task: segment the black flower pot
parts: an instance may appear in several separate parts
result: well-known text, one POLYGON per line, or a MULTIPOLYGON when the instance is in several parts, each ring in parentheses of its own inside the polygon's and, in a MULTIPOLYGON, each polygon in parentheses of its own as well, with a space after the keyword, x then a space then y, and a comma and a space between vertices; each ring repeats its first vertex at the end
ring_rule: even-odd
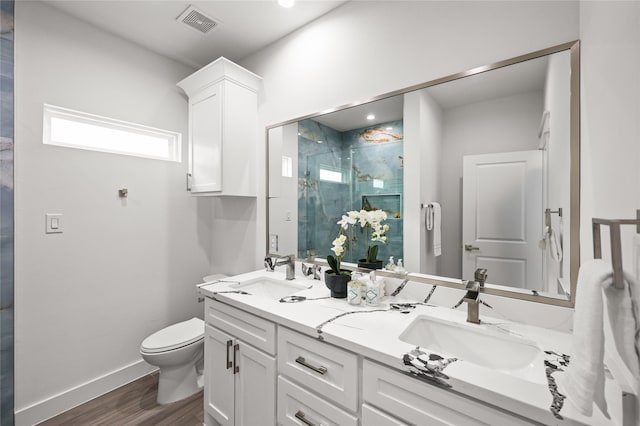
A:
POLYGON ((357 264, 359 268, 369 269, 373 270, 382 269, 383 261, 381 260, 377 260, 373 262, 367 262, 366 259, 359 259, 357 264))
MULTIPOLYGON (((326 270, 325 273, 325 285, 330 289, 331 293, 331 297, 336 298, 346 298, 347 294, 347 282, 351 280, 350 275, 335 274, 334 270, 326 270)), ((343 272, 349 272, 348 270, 343 272)))

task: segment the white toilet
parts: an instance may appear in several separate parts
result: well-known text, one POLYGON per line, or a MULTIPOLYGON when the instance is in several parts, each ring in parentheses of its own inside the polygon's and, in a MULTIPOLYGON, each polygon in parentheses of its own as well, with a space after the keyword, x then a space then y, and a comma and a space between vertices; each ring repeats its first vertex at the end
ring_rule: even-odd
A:
POLYGON ((204 334, 205 326, 203 321, 195 317, 186 321, 171 325, 150 335, 141 344, 140 352, 143 358, 147 363, 159 367, 160 372, 157 399, 158 404, 168 404, 189 397, 203 388, 203 374, 204 334))

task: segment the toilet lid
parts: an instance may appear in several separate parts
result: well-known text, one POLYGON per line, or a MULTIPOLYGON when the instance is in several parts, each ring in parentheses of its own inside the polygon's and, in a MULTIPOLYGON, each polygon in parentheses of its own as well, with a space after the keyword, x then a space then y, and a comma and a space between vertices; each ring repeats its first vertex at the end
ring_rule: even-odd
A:
POLYGON ((188 345, 204 338, 204 322, 196 317, 192 319, 169 326, 152 334, 143 341, 141 347, 144 352, 164 352, 188 345))

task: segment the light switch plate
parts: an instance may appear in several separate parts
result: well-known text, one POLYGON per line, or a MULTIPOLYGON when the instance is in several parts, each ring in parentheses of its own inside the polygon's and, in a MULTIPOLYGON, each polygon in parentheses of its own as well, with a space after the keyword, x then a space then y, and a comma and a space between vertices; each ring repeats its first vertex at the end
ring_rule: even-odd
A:
POLYGON ((45 231, 47 234, 56 233, 63 233, 63 214, 52 214, 50 213, 45 215, 46 221, 46 227, 45 231))

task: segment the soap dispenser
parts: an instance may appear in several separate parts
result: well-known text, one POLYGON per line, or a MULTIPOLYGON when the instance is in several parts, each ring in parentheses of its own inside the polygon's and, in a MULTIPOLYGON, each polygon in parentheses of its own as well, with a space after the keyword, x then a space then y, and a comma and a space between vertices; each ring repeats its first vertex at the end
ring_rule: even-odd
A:
POLYGON ((371 271, 369 275, 369 279, 366 284, 365 301, 368 306, 375 306, 379 305, 380 299, 380 283, 377 282, 376 279, 375 271, 371 271))

